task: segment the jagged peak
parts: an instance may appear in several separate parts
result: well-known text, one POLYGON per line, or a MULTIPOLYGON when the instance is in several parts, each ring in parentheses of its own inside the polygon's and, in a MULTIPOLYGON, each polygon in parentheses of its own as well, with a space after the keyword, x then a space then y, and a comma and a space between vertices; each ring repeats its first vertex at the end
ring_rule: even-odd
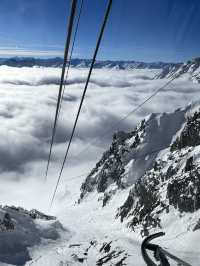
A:
POLYGON ((144 119, 130 132, 119 131, 114 133, 110 148, 104 152, 101 158, 97 163, 81 186, 81 199, 85 197, 89 193, 95 190, 100 193, 105 193, 109 192, 109 187, 114 183, 120 190, 130 186, 148 170, 154 165, 156 157, 159 152, 169 147, 172 141, 173 136, 175 135, 185 121, 185 116, 188 109, 178 109, 172 113, 153 113, 144 119))
MULTIPOLYGON (((154 113, 148 116, 129 133, 121 131, 114 134, 110 149, 104 153, 101 159, 82 185, 81 192, 82 199, 91 192, 95 190, 99 195, 99 201, 102 201, 102 207, 105 207, 120 190, 129 191, 127 198, 118 210, 116 210, 116 218, 120 218, 121 222, 126 222, 129 227, 137 231, 142 235, 148 235, 149 231, 162 227, 166 216, 170 212, 175 211, 178 213, 192 213, 200 210, 200 186, 199 149, 200 141, 197 143, 196 134, 200 135, 200 104, 197 102, 189 105, 185 108, 180 108, 171 113, 158 114, 154 113), (171 149, 176 138, 181 136, 187 129, 189 133, 186 137, 195 139, 194 145, 184 145, 177 149, 171 149), (131 146, 137 135, 139 137, 137 145, 131 146), (158 148, 157 152, 150 154, 150 151, 158 148)), ((192 230, 198 230, 199 218, 193 220, 193 224, 189 225, 192 230)))

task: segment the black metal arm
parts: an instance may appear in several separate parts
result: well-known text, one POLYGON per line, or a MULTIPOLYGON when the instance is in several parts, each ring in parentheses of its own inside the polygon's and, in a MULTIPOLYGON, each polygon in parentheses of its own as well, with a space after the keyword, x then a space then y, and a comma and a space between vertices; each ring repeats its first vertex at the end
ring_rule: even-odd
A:
POLYGON ((160 264, 158 265, 163 266, 170 266, 170 265, 167 258, 168 257, 175 261, 180 265, 185 266, 193 266, 188 263, 182 260, 171 254, 159 246, 159 245, 148 243, 152 240, 158 237, 165 235, 165 233, 161 232, 151 235, 144 239, 143 243, 142 241, 141 249, 142 255, 144 260, 148 266, 157 266, 149 256, 147 252, 147 249, 154 252, 154 256, 157 261, 159 261, 160 264))
POLYGON ((150 237, 145 238, 143 242, 142 241, 141 249, 142 255, 144 260, 148 266, 157 266, 149 256, 147 252, 147 249, 152 251, 154 252, 154 256, 156 259, 156 260, 160 261, 161 265, 162 266, 168 266, 170 265, 165 255, 164 253, 163 255, 162 249, 157 245, 149 243, 152 240, 158 237, 165 235, 165 233, 161 232, 155 234, 148 236, 150 237))

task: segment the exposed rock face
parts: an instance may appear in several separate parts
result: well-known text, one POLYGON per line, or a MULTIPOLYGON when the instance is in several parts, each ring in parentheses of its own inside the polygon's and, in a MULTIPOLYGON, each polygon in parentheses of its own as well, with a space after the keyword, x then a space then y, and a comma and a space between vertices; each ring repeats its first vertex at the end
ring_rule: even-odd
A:
POLYGON ((195 151, 195 147, 199 144, 199 139, 200 127, 199 122, 200 112, 195 112, 192 116, 188 118, 186 123, 180 134, 171 146, 171 150, 166 154, 164 159, 157 160, 154 167, 138 180, 129 195, 125 203, 119 209, 117 215, 122 221, 126 218, 130 218, 128 225, 134 229, 137 225, 142 225, 143 227, 140 234, 148 234, 148 230, 154 227, 161 227, 159 216, 160 213, 169 211, 170 205, 181 212, 187 212, 191 213, 200 209, 200 168, 197 163, 194 162, 194 157, 189 155, 195 151))
POLYGON ((183 174, 182 179, 180 176, 178 179, 174 179, 168 184, 167 189, 167 196, 169 200, 169 204, 174 206, 174 207, 179 209, 182 212, 193 212, 199 209, 200 207, 200 168, 196 168, 193 170, 188 174, 183 174))
POLYGON ((199 230, 200 228, 200 218, 193 229, 193 231, 199 230))
POLYGON ((196 111, 192 116, 187 118, 187 122, 182 131, 180 135, 171 146, 171 151, 173 151, 179 149, 179 150, 186 147, 190 146, 194 147, 200 145, 200 112, 198 112, 196 111))
POLYGON ((142 225, 141 234, 144 235, 148 235, 148 229, 159 226, 160 228, 160 221, 157 214, 167 208, 167 204, 164 202, 161 203, 160 189, 161 181, 159 174, 159 170, 152 170, 148 172, 140 179, 139 179, 131 190, 127 199, 123 205, 118 209, 117 217, 120 217, 121 221, 124 221, 125 218, 132 217, 129 221, 128 226, 134 230, 138 225, 142 225), (158 213, 153 211, 159 207, 158 213))
POLYGON ((100 241, 100 242, 95 239, 91 240, 90 242, 84 241, 84 243, 79 243, 74 245, 70 245, 69 248, 68 252, 72 254, 71 256, 73 260, 76 264, 72 264, 75 265, 79 265, 80 263, 85 264, 85 261, 90 262, 90 254, 95 254, 95 261, 91 264, 90 265, 102 266, 107 265, 112 265, 119 266, 128 265, 127 260, 130 255, 125 251, 123 246, 121 247, 117 245, 117 247, 115 243, 112 243, 116 241, 109 240, 106 236, 106 241, 104 242, 100 241))
POLYGON ((5 212, 3 212, 2 214, 1 212, 0 225, 0 231, 3 231, 14 230, 14 223, 11 218, 9 213, 5 212))
POLYGON ((167 159, 170 161, 160 161, 158 165, 159 169, 152 169, 145 174, 140 180, 138 180, 133 188, 130 192, 126 202, 119 209, 117 215, 123 222, 125 218, 129 218, 128 226, 134 229, 139 225, 144 226, 140 233, 143 234, 146 230, 146 234, 151 227, 161 227, 159 216, 160 213, 165 212, 169 212, 169 207, 172 206, 182 212, 194 212, 200 208, 200 169, 196 166, 190 171, 186 172, 184 168, 180 170, 179 166, 186 160, 187 155, 184 155, 179 152, 176 156, 177 163, 176 163, 174 168, 172 168, 173 160, 170 159, 170 153, 167 159), (162 170, 167 167, 167 172, 162 170))
POLYGON ((145 174, 145 172, 154 167, 156 167, 155 163, 155 159, 158 153, 165 148, 169 147, 172 137, 179 129, 185 120, 184 113, 185 115, 185 110, 178 110, 171 114, 153 114, 144 120, 132 131, 128 133, 120 132, 115 133, 110 148, 104 153, 102 157, 85 180, 81 187, 81 199, 85 197, 89 193, 95 190, 99 193, 104 193, 103 206, 108 202, 117 189, 123 189, 129 187, 134 184, 136 180, 145 174))
POLYGON ((133 131, 129 133, 122 132, 118 132, 114 134, 112 143, 110 149, 104 153, 102 157, 95 167, 91 172, 84 182, 81 187, 81 198, 83 198, 87 193, 92 191, 95 189, 99 192, 105 192, 109 185, 114 184, 119 188, 126 188, 126 183, 124 178, 125 176, 125 167, 130 160, 129 155, 131 151, 136 148, 140 144, 143 137, 145 133, 145 121, 143 120, 139 126, 133 131))
POLYGON ((10 206, 6 206, 2 209, 8 210, 12 210, 17 211, 17 212, 22 213, 29 216, 33 219, 52 220, 56 220, 56 217, 54 216, 47 215, 35 209, 33 209, 29 211, 20 207, 10 206))

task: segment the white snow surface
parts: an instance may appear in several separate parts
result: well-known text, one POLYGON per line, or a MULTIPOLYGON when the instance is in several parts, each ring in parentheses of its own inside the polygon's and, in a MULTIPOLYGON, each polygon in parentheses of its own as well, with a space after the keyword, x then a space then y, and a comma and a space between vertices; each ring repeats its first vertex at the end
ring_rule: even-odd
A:
POLYGON ((148 125, 145 131, 145 133, 138 148, 129 154, 133 160, 129 168, 128 175, 129 173, 128 182, 131 186, 137 179, 145 173, 145 171, 149 169, 160 151, 168 148, 173 138, 176 134, 180 127, 184 124, 186 115, 188 111, 191 107, 189 106, 184 109, 179 109, 172 113, 154 114, 147 117, 146 121, 148 125), (145 160, 145 158, 147 155, 149 159, 145 160))
MULTIPOLYGON (((72 232, 72 236, 69 240, 63 239, 55 243, 38 248, 37 246, 31 249, 32 262, 27 262, 26 265, 35 265, 39 266, 52 265, 84 265, 76 260, 76 258, 85 258, 85 265, 95 265, 97 260, 105 255, 99 251, 103 243, 112 241, 112 248, 126 251, 129 255, 125 261, 126 265, 145 266, 141 255, 140 246, 142 241, 141 237, 129 229, 114 218, 114 210, 124 202, 128 194, 128 190, 116 194, 111 203, 104 208, 98 202, 98 196, 94 191, 81 205, 76 205, 65 202, 65 210, 61 206, 62 211, 58 212, 57 214, 61 222, 72 232), (93 246, 88 250, 88 254, 84 255, 85 251, 90 245, 90 241, 97 241, 95 246, 93 246), (74 245, 81 245, 79 246, 72 246, 74 245)), ((162 223, 165 228, 166 235, 155 242, 159 244, 168 251, 194 266, 198 266, 200 259, 200 248, 198 244, 194 246, 194 243, 198 243, 200 236, 200 232, 194 232, 188 231, 187 225, 193 219, 200 216, 200 212, 196 213, 196 217, 193 215, 183 215, 180 219, 180 215, 174 210, 170 210, 170 215, 163 215, 162 219, 162 223)), ((119 259, 112 260, 104 265, 114 265, 119 259)), ((70 185, 76 185, 74 183, 70 185)), ((172 261, 169 261, 174 265, 172 261)))

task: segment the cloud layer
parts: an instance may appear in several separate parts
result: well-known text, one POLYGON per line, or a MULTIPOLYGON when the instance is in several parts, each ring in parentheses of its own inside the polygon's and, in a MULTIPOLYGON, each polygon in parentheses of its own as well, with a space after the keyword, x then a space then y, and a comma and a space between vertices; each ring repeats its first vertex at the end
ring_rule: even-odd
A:
MULTIPOLYGON (((121 123, 119 121, 161 86, 166 83, 166 80, 151 80, 156 73, 152 70, 116 70, 96 69, 93 73, 81 114, 74 140, 70 152, 70 158, 63 175, 66 180, 70 176, 86 173, 100 157, 105 148, 109 145, 113 132, 117 130, 132 130, 138 122, 151 112, 170 112, 199 98, 199 85, 179 80, 172 83, 137 112, 121 123)), ((18 182, 18 186, 22 187, 30 181, 33 188, 34 181, 36 190, 41 192, 48 153, 56 104, 60 74, 60 68, 15 68, 0 66, 0 73, 0 162, 1 184, 8 188, 8 183, 13 187, 14 182, 18 182)), ((78 106, 88 71, 87 69, 72 69, 69 74, 69 78, 65 91, 56 137, 49 177, 49 189, 51 190, 57 176, 71 131, 78 106)), ((22 200, 27 194, 27 190, 18 188, 18 192, 13 192, 11 203, 18 200, 20 204, 22 200), (18 195, 19 191, 24 191, 19 199, 18 195)), ((5 191, 2 187, 0 202, 10 201, 5 191)), ((30 201, 31 208, 34 201, 30 201)))

